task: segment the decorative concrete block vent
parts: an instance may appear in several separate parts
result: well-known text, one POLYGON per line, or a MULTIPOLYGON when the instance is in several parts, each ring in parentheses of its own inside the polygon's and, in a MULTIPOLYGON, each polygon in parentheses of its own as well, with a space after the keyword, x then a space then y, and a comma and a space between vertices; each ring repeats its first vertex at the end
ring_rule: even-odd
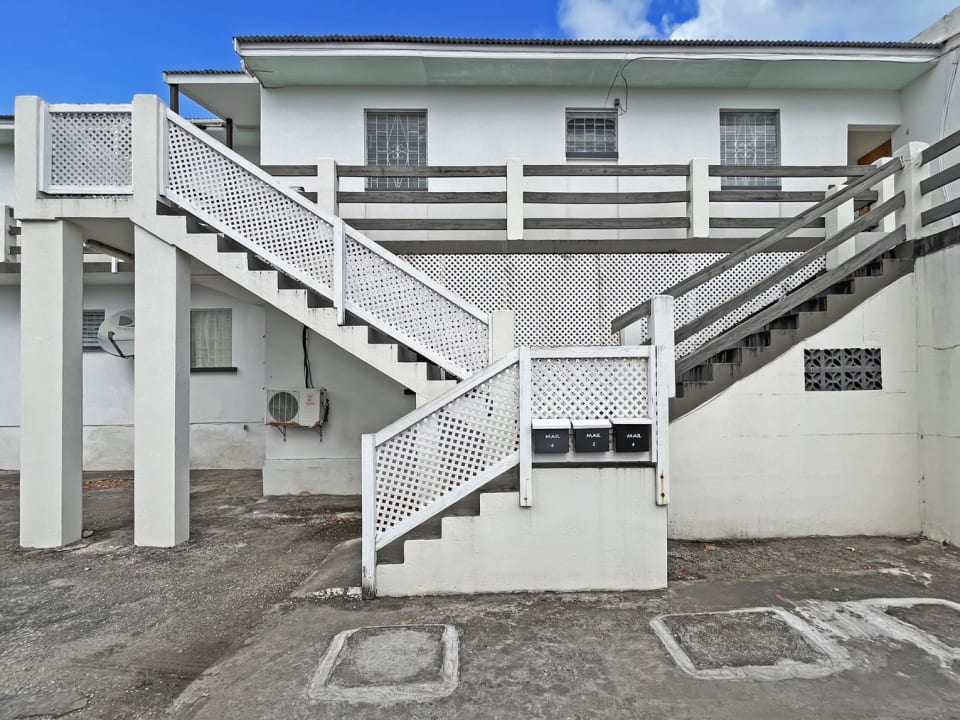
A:
POLYGON ((804 349, 804 375, 806 391, 835 391, 882 390, 881 350, 877 348, 840 348, 836 349, 804 349))
POLYGON ((810 626, 792 614, 779 608, 762 607, 720 612, 660 615, 651 621, 651 626, 677 665, 691 676, 704 679, 747 680, 774 680, 823 677, 843 669, 844 652, 836 644, 819 634, 810 626))
POLYGON ((333 640, 322 659, 308 689, 308 694, 313 700, 389 705, 399 702, 422 702, 449 695, 457 688, 459 675, 459 636, 452 625, 411 625, 356 628, 339 633, 333 640))

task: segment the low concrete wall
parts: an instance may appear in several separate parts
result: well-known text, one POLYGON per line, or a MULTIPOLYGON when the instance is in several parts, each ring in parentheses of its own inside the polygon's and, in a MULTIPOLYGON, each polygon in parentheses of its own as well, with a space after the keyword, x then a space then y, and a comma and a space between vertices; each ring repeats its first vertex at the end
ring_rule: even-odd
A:
POLYGON ((604 590, 645 590, 666 587, 666 508, 655 506, 655 474, 652 468, 601 468, 535 469, 533 475, 534 505, 521 509, 517 493, 491 493, 481 495, 481 514, 476 517, 444 517, 442 539, 408 541, 405 545, 405 562, 400 565, 382 565, 377 568, 377 595, 392 596, 448 593, 604 590))
POLYGON ((670 509, 670 536, 677 538, 747 538, 850 534, 911 535, 921 530, 917 405, 916 331, 914 277, 909 275, 889 286, 826 329, 821 331, 671 425, 672 494, 670 509), (847 347, 881 347, 883 391, 804 392, 804 348, 842 348, 847 347))

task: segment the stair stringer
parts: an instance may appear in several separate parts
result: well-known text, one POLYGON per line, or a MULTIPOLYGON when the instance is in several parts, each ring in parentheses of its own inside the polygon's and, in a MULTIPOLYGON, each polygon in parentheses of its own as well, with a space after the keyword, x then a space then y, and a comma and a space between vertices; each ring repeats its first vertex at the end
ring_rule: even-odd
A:
POLYGON ((429 379, 427 362, 408 362, 399 360, 400 348, 397 344, 371 343, 368 338, 369 328, 365 325, 337 325, 337 311, 333 308, 317 308, 309 306, 307 291, 302 289, 282 289, 278 287, 279 272, 271 270, 248 270, 247 252, 220 252, 219 237, 216 233, 188 233, 186 218, 164 218, 160 225, 164 230, 161 238, 295 320, 309 328, 374 369, 414 392, 420 405, 441 395, 458 384, 453 380, 429 379), (169 220, 180 220, 176 224, 169 220))

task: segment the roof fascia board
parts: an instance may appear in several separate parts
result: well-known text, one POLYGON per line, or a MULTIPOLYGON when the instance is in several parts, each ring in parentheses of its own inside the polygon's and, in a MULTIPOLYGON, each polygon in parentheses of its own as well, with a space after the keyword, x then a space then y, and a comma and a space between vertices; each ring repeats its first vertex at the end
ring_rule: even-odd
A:
POLYGON ((170 72, 164 71, 162 75, 163 81, 170 84, 255 84, 258 82, 256 78, 245 73, 225 74, 211 74, 188 72, 170 72))

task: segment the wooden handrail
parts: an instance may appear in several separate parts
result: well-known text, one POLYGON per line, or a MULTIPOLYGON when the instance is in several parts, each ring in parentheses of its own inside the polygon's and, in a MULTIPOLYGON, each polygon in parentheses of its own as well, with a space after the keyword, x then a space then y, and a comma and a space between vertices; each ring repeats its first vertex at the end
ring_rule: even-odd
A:
POLYGON ((391 166, 369 165, 337 165, 337 177, 476 177, 506 177, 506 165, 478 166, 391 166))
POLYGON ((816 296, 870 262, 896 247, 906 239, 906 228, 901 226, 875 243, 832 270, 828 271, 786 296, 712 339, 677 361, 676 372, 678 376, 696 366, 740 340, 761 330, 766 325, 816 296))
POLYGON ((699 332, 743 305, 749 300, 764 292, 810 263, 820 258, 843 243, 876 224, 890 213, 905 206, 905 195, 902 190, 892 198, 860 217, 853 223, 845 227, 834 235, 822 241, 806 252, 779 268, 759 282, 676 330, 674 342, 679 343, 695 335, 699 332))
POLYGON ((960 145, 960 130, 946 136, 922 151, 921 156, 921 165, 924 165, 933 160, 941 156, 960 145))
POLYGON ((872 165, 834 166, 766 166, 744 165, 709 165, 708 174, 714 177, 839 177, 862 176, 869 174, 873 167, 872 165))
MULTIPOLYGON (((728 269, 781 241, 806 225, 812 220, 817 219, 868 189, 880 181, 902 169, 904 163, 898 158, 893 158, 880 167, 864 166, 871 170, 857 181, 809 208, 759 238, 665 290, 661 292, 676 298, 712 279, 728 269)), ((649 314, 650 302, 647 301, 613 319, 610 330, 615 333, 639 319, 649 314)))
POLYGON ((507 193, 502 191, 498 192, 447 192, 409 191, 391 191, 361 191, 357 192, 341 191, 337 193, 339 203, 374 203, 397 204, 424 204, 428 203, 445 204, 470 203, 505 203, 507 199, 507 193))
POLYGON ((689 164, 637 165, 589 165, 571 164, 569 165, 523 165, 524 176, 530 177, 561 176, 667 176, 685 177, 689 176, 689 164))

